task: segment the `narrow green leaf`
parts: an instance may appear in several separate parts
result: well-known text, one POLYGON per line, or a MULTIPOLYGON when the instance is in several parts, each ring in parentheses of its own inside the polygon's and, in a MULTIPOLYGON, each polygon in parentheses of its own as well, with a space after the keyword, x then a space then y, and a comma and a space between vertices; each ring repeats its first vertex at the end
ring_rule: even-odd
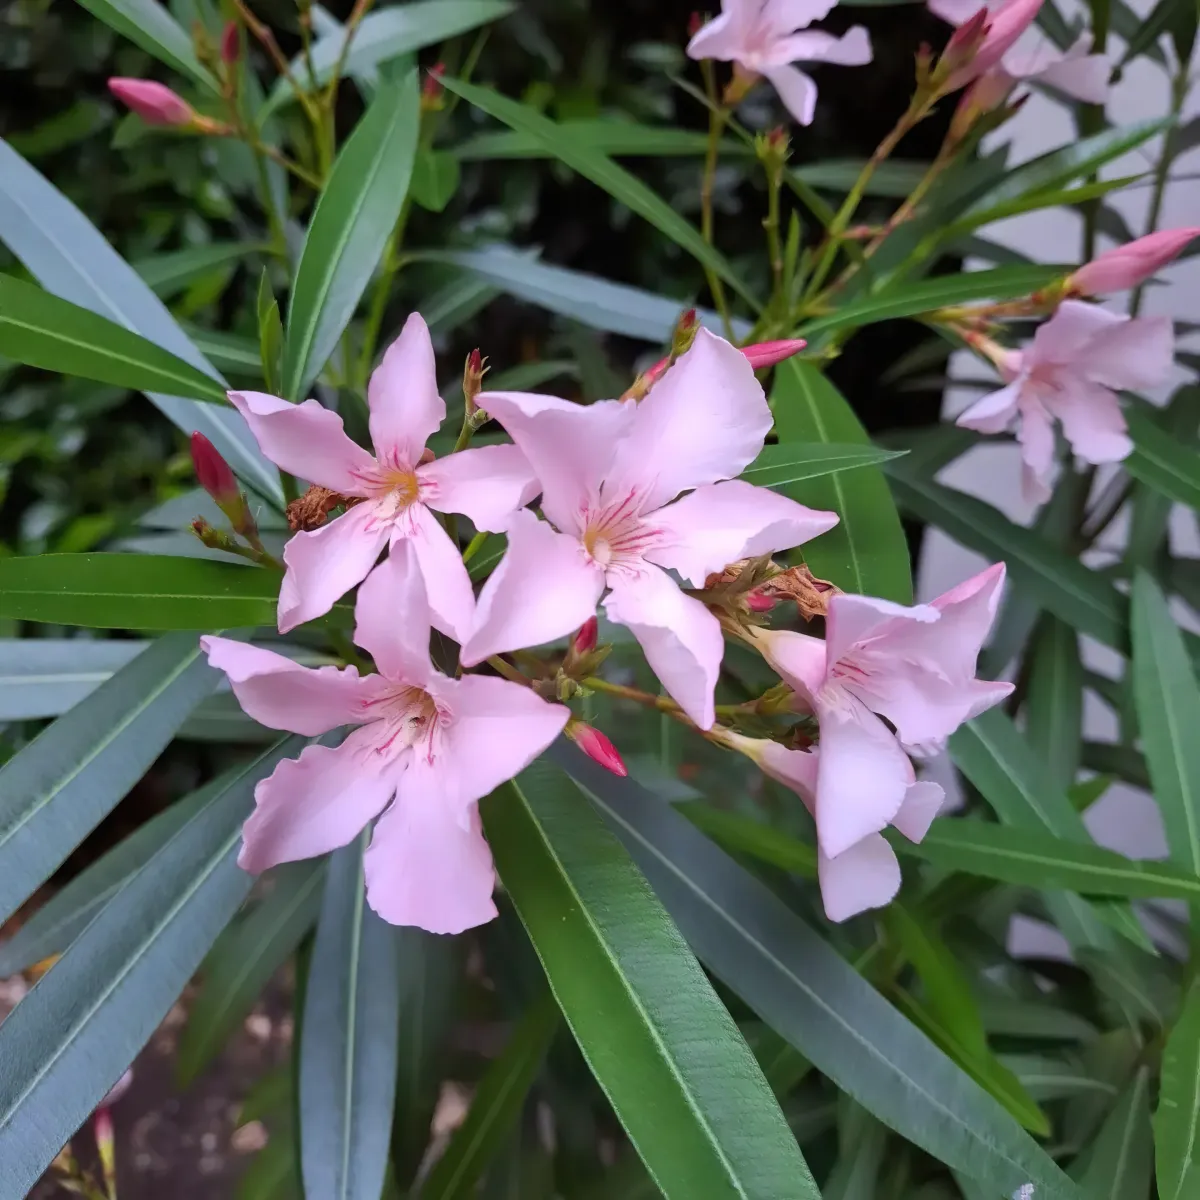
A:
MULTIPOLYGON (((669 339, 681 313, 690 306, 688 301, 661 296, 583 272, 543 263, 510 246, 498 244, 478 250, 418 252, 417 260, 451 264, 463 268, 501 291, 604 332, 617 333, 643 341, 663 343, 669 339)), ((708 328, 720 333, 722 326, 719 314, 700 308, 697 318, 708 328)), ((749 332, 749 322, 734 320, 735 333, 742 338, 749 332)), ((433 328, 434 323, 427 309, 423 309, 433 328)))
POLYGON ((256 1002, 266 985, 291 955, 316 919, 324 876, 324 861, 311 860, 279 868, 274 874, 270 893, 224 933, 212 950, 203 967, 203 984, 189 1012, 187 1022, 180 1036, 175 1065, 177 1082, 185 1088, 208 1066, 256 1002))
POLYGON ((268 272, 265 267, 260 277, 256 306, 259 335, 259 347, 262 375, 269 393, 278 395, 282 390, 282 360, 284 336, 278 303, 271 288, 268 272))
POLYGON ((4 920, 60 865, 84 836, 104 818, 148 768, 200 700, 215 688, 219 675, 208 666, 194 637, 180 635, 159 640, 0 767, 0 923, 4 920))
POLYGON ((900 1015, 854 969, 776 897, 670 807, 628 779, 617 779, 579 755, 552 748, 548 757, 561 764, 612 825, 703 962, 773 1028, 810 1059, 819 1071, 890 1127, 947 1164, 989 1182, 1006 1195, 1030 1180, 1039 1188, 1038 1200, 1079 1200, 1074 1187, 1014 1119, 900 1015))
POLYGON ((1026 704, 1026 728, 1029 741, 1047 768, 1049 782, 1057 789, 1065 791, 1073 784, 1079 767, 1082 737, 1083 672, 1077 635, 1073 627, 1055 617, 1043 617, 1030 648, 1031 663, 1026 704))
POLYGON ((301 1156, 306 1194, 336 1200, 379 1200, 385 1177, 395 1097, 399 1028, 397 1020, 401 986, 400 941, 396 930, 366 906, 362 860, 369 833, 365 833, 331 857, 305 994, 299 1063, 301 1156))
POLYGON ((1005 560, 1014 584, 1033 593, 1044 608, 1081 633, 1089 634, 1108 646, 1123 650, 1126 640, 1127 603, 1112 584, 1074 558, 1067 556, 1035 532, 1017 525, 993 507, 975 498, 937 483, 907 468, 907 459, 892 460, 882 468, 891 481, 900 508, 943 529, 953 539, 993 561, 1005 560))
POLYGON ((549 1045, 559 1025, 559 1010, 552 993, 548 991, 530 1006, 502 1051, 482 1078, 463 1123, 455 1131, 442 1156, 437 1160, 420 1190, 421 1200, 465 1200, 474 1195, 479 1179, 506 1137, 518 1124, 526 1096, 537 1076, 549 1045))
POLYGON ((1200 691, 1179 629, 1160 586, 1149 573, 1139 570, 1133 585, 1133 688, 1145 756, 1155 797, 1161 813, 1172 860, 1193 873, 1200 874, 1200 738, 1200 691))
POLYGON ((128 640, 95 640, 88 638, 0 638, 0 722, 59 716, 81 700, 147 647, 147 642, 128 640))
POLYGON ((589 1064, 662 1192, 696 1200, 729 1196, 817 1197, 818 1193, 758 1065, 692 955, 627 854, 560 771, 541 761, 483 803, 484 824, 499 872, 530 935, 559 1004, 589 1064))
POLYGON ((460 170, 457 158, 445 151, 420 148, 417 153, 413 168, 411 187, 412 200, 423 208, 432 212, 442 212, 457 190, 460 178, 460 170))
POLYGON ((313 214, 299 262, 289 310, 283 357, 284 395, 300 401, 332 353, 369 282, 403 206, 410 182, 419 126, 419 96, 416 71, 411 69, 402 79, 382 82, 373 102, 341 150, 313 214))
POLYGON ((23 1196, 35 1184, 63 1145, 85 1121, 158 1026, 215 939, 245 897, 253 880, 235 863, 242 823, 251 809, 254 784, 305 743, 303 739, 286 739, 243 768, 229 785, 188 821, 102 911, 0 1027, 0 1058, 6 1065, 0 1079, 0 1196, 23 1196))
MULTIPOLYGON (((0 139, 0 238, 47 291, 122 325, 224 384, 217 373, 138 274, 113 250, 94 226, 52 184, 0 139)), ((147 396, 168 419, 185 433, 204 432, 248 485, 267 498, 282 503, 277 469, 264 458, 245 422, 232 408, 207 404, 154 391, 147 396)))
POLYGON ((167 66, 187 76, 214 95, 219 95, 221 89, 213 76, 198 60, 189 33, 170 14, 165 6, 153 0, 77 0, 83 7, 99 20, 167 66))
POLYGON ((99 628, 157 630, 209 630, 274 624, 280 577, 275 571, 195 559, 112 553, 45 555, 0 559, 0 617, 99 628))
POLYGON ((1187 997, 1182 1013, 1169 1035, 1163 1053, 1160 1093, 1154 1120, 1155 1159, 1160 1200, 1190 1200, 1200 1190, 1200 987, 1193 985, 1187 997))
POLYGON ((1140 405, 1132 404, 1126 407, 1125 413, 1129 434, 1134 443, 1133 451, 1122 464, 1129 474, 1164 496, 1195 509, 1200 509, 1200 455, 1191 439, 1183 441, 1172 435, 1146 413, 1140 405))
POLYGON ((151 287, 160 298, 169 298, 212 271, 225 267, 233 268, 244 263, 252 256, 264 252, 265 246, 253 243, 221 242, 192 246, 135 260, 130 264, 146 284, 151 287))
POLYGON ((1200 877, 1172 864, 1129 859, 1114 851, 1057 836, 1034 828, 1002 826, 958 819, 938 819, 919 846, 897 836, 892 843, 897 852, 945 868, 1034 889, 1063 889, 1094 896, 1200 900, 1200 877))
MULTIPOLYGON (((371 73, 384 63, 446 40, 507 15, 515 7, 511 0, 417 0, 370 13, 359 24, 344 63, 344 74, 357 76, 371 73)), ((341 26, 316 40, 312 47, 312 60, 317 82, 327 82, 342 52, 345 36, 341 26)), ((260 121, 294 98, 294 91, 286 78, 280 78, 259 114, 260 121)), ((303 56, 297 56, 290 65, 294 78, 307 80, 307 64, 303 56)))
POLYGON ((94 313, 8 275, 0 274, 0 354, 15 362, 69 376, 74 376, 136 390, 161 391, 219 404, 225 403, 225 390, 220 382, 129 330, 94 313))
MULTIPOLYGON (((786 496, 814 508, 835 511, 840 517, 838 526, 803 546, 803 558, 817 576, 830 580, 845 591, 877 596, 906 604, 912 601, 911 575, 907 543, 885 478, 875 467, 862 467, 851 476, 839 475, 783 489, 786 496)), ((860 422, 836 387, 810 363, 792 358, 778 368, 770 401, 781 446, 824 444, 870 444, 860 422)))
POLYGON ((1170 28, 1178 13, 1191 7, 1190 0, 1158 0, 1151 12, 1135 26, 1124 53, 1118 65, 1118 69, 1122 69, 1136 58, 1155 48, 1158 41, 1170 28))
POLYGON ((807 444, 793 442, 766 446, 752 464, 739 477, 758 486, 774 488, 839 472, 877 464, 902 455, 905 451, 892 451, 868 445, 807 444))
POLYGON ((1150 1073, 1144 1066, 1137 1074, 1100 1130, 1081 1178, 1082 1187, 1089 1200, 1149 1200, 1153 1178, 1154 1154, 1149 1103, 1150 1073))
POLYGON ((77 875, 33 912, 12 937, 0 944, 0 977, 11 976, 65 950, 100 911, 188 820, 228 784, 230 777, 227 773, 158 814, 77 875))
POLYGON ((859 1106, 852 1105, 849 1119, 841 1123, 841 1153, 822 1189, 823 1200, 877 1200, 880 1174, 888 1139, 888 1130, 859 1106))
MULTIPOLYGON (((702 132, 641 124, 626 119, 601 118, 561 121, 558 126, 566 135, 602 154, 613 156, 702 156, 707 149, 708 137, 702 132)), ((544 141, 528 132, 508 129, 477 134, 449 149, 461 161, 538 159, 553 157, 553 153, 544 141)), ((720 152, 736 157, 748 155, 752 150, 740 141, 725 139, 720 152)))
POLYGON ((600 152, 574 138, 559 125, 528 106, 512 100, 488 88, 447 77, 442 80, 446 88, 516 131, 530 135, 543 143, 555 158, 596 184, 643 218, 719 276, 744 298, 753 304, 753 296, 725 258, 703 239, 699 232, 670 205, 638 179, 600 152))
POLYGON ((817 879, 817 850, 771 826, 744 815, 716 808, 703 801, 689 801, 675 802, 674 807, 693 824, 728 850, 749 854, 758 859, 810 879, 817 879))
POLYGON ((800 327, 799 334, 813 340, 818 334, 854 328, 887 320, 916 316, 941 308, 984 299, 1003 300, 1026 296, 1065 273, 1061 267, 1036 265, 1003 267, 951 276, 940 276, 915 283, 894 284, 881 293, 845 305, 829 314, 817 317, 800 327))

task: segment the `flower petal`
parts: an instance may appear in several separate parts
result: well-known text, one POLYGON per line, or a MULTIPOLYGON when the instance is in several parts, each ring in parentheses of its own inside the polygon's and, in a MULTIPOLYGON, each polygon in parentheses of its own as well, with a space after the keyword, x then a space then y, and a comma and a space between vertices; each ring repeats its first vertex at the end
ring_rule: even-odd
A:
POLYGON ((666 574, 652 567, 634 579, 620 579, 604 603, 608 618, 631 629, 639 642, 649 664, 670 695, 702 730, 711 728, 714 722, 714 691, 725 646, 719 622, 698 599, 685 595, 666 574))
POLYGON ((392 545, 394 549, 402 539, 409 541, 424 582, 424 591, 433 627, 462 644, 471 628, 475 618, 475 599, 470 579, 458 547, 428 508, 418 502, 412 505, 405 516, 393 528, 392 545))
POLYGON ((585 559, 577 539, 557 531, 527 510, 519 510, 510 521, 506 554, 485 584, 478 599, 474 628, 462 648, 461 661, 468 668, 495 654, 539 645, 570 633, 592 616, 605 585, 603 572, 585 559))
POLYGON ((379 520, 373 502, 368 501, 354 506, 343 515, 314 531, 297 533, 285 544, 283 556, 287 569, 280 591, 278 610, 278 628, 283 633, 327 613, 344 594, 364 579, 374 565, 389 536, 389 526, 379 520))
POLYGON ((766 62, 779 64, 795 62, 822 63, 851 66, 866 65, 873 61, 869 34, 863 26, 854 26, 839 37, 820 31, 799 32, 780 39, 767 54, 766 62))
POLYGON ((434 672, 429 654, 430 616, 421 569, 414 550, 408 540, 393 543, 387 558, 373 570, 359 589, 355 610, 356 622, 354 642, 371 654, 382 676, 388 680, 425 688, 434 672))
POLYGON ((643 514, 658 508, 688 489, 736 477, 760 452, 773 421, 763 392, 746 357, 731 344, 701 327, 691 348, 661 377, 644 400, 633 407, 633 420, 628 434, 618 447, 604 490, 606 499, 632 492, 641 498, 643 514))
POLYGON ((766 0, 762 10, 761 25, 770 34, 777 37, 789 34, 795 30, 804 28, 816 21, 824 19, 835 7, 839 0, 766 0))
POLYGON ((818 876, 824 910, 830 921, 841 922, 864 911, 885 906, 897 895, 901 882, 900 866, 895 853, 884 837, 877 833, 865 837, 834 858, 818 854, 818 876))
POLYGON ((1053 400, 1053 412, 1061 420, 1064 434, 1074 453, 1087 462, 1096 464, 1122 461, 1132 452, 1133 444, 1127 432, 1126 422, 1115 394, 1106 387, 1080 379, 1063 388, 1053 400))
POLYGON ((739 560, 788 549, 811 539, 837 525, 837 514, 814 510, 769 490, 737 479, 704 486, 656 512, 652 521, 668 537, 668 543, 647 553, 647 557, 660 565, 677 571, 696 587, 703 587, 708 576, 739 560))
POLYGON ((237 860, 244 870, 257 874, 280 863, 315 857, 348 844, 387 804, 394 791, 395 775, 381 770, 375 748, 378 738, 373 724, 356 730, 337 748, 315 745, 307 746, 297 759, 282 760, 271 775, 258 783, 255 789, 255 810, 243 826, 243 845, 237 860))
POLYGON ((612 464, 617 444, 629 429, 636 414, 636 406, 605 400, 585 406, 537 393, 485 392, 478 397, 478 404, 503 426, 526 457, 542 488, 542 508, 548 520, 565 533, 581 532, 580 513, 598 502, 601 485, 612 464))
POLYGON ((422 502, 439 511, 465 514, 479 530, 503 532, 513 512, 530 502, 542 489, 526 457, 516 445, 502 444, 463 450, 426 464, 418 469, 422 502))
POLYGON ((892 825, 909 840, 915 843, 921 842, 941 809, 945 799, 945 792, 941 786, 931 781, 920 781, 910 784, 900 809, 892 821, 892 825))
POLYGON ((964 411, 956 420, 956 425, 990 434, 1003 433, 1017 412, 1022 383, 1018 380, 982 397, 964 411))
POLYGON ((1068 299, 1062 303, 1053 317, 1038 327, 1024 360, 1025 366, 1029 368, 1046 363, 1074 365, 1079 359, 1085 369, 1088 364, 1089 347, 1097 340, 1110 335, 1114 326, 1126 323, 1129 318, 1110 312, 1098 305, 1068 299))
POLYGON ((854 594, 837 594, 830 599, 826 621, 826 647, 829 663, 836 663, 852 656, 854 649, 871 639, 887 639, 888 646, 911 625, 930 625, 940 620, 941 613, 931 605, 906 606, 882 599, 854 594))
POLYGON ((396 800, 378 822, 364 860, 368 904, 385 920, 396 925, 416 926, 433 933, 455 934, 490 921, 498 914, 492 896, 495 885, 495 871, 476 805, 462 821, 443 791, 444 779, 436 763, 432 767, 417 755, 398 783, 396 800))
POLYGON ((361 496, 368 494, 361 479, 375 470, 375 461, 369 452, 359 446, 345 433, 342 418, 312 398, 297 405, 265 393, 230 391, 227 398, 245 419, 265 456, 289 474, 345 495, 361 496))
POLYGON ((435 698, 449 709, 451 717, 435 760, 442 773, 444 795, 462 812, 528 766, 557 738, 571 713, 564 705, 548 703, 526 687, 497 677, 469 675, 456 679, 437 680, 434 685, 435 698))
POLYGON ((1120 326, 1107 329, 1087 342, 1082 353, 1082 366, 1090 379, 1116 389, 1139 390, 1162 386, 1170 378, 1174 357, 1173 321, 1166 317, 1126 319, 1120 326))
POLYGON ((310 669, 272 651, 218 636, 206 635, 199 639, 210 665, 226 674, 241 707, 250 717, 269 728, 288 731, 308 736, 317 736, 340 726, 362 721, 362 706, 377 693, 377 681, 359 675, 353 666, 340 669, 330 665, 310 669))
POLYGON ((722 13, 707 23, 692 37, 687 46, 687 55, 695 60, 714 59, 728 61, 736 57, 742 52, 745 41, 746 12, 752 0, 725 0, 722 13))
POLYGON ((785 682, 811 703, 825 681, 828 668, 827 644, 825 640, 793 631, 752 628, 749 633, 766 660, 780 675, 785 682))
POLYGON ((1073 98, 1087 103, 1105 104, 1109 94, 1112 65, 1104 55, 1086 53, 1086 47, 1090 47, 1091 41, 1090 36, 1085 34, 1081 39, 1085 52, 1077 55, 1069 51, 1058 61, 1043 66, 1036 76, 1038 81, 1056 89, 1073 98))
POLYGON ((415 468, 429 438, 440 426, 446 415, 445 404, 438 391, 435 358, 428 328, 419 313, 413 313, 408 318, 400 334, 387 350, 380 365, 371 375, 368 386, 369 426, 377 456, 382 465, 407 469, 415 468))
MULTIPOLYGON (((792 750, 775 741, 765 741, 755 748, 754 757, 766 774, 797 793, 802 799, 810 812, 815 811, 818 772, 819 752, 792 750)), ((747 742, 752 740, 735 735, 740 741, 747 742)))
POLYGON ((805 126, 812 124, 818 95, 817 86, 810 76, 793 66, 784 64, 764 68, 763 73, 775 89, 784 105, 795 120, 805 126))
POLYGON ((900 809, 912 776, 912 766, 893 734, 865 705, 846 694, 837 705, 822 704, 819 709, 820 732, 816 816, 819 846, 832 859, 870 834, 879 832, 889 824, 900 809))
POLYGON ((1017 433, 1024 468, 1023 475, 1025 493, 1028 498, 1040 503, 1049 498, 1050 491, 1048 481, 1053 471, 1055 452, 1055 442, 1053 425, 1049 415, 1039 402, 1023 402, 1021 419, 1017 433))

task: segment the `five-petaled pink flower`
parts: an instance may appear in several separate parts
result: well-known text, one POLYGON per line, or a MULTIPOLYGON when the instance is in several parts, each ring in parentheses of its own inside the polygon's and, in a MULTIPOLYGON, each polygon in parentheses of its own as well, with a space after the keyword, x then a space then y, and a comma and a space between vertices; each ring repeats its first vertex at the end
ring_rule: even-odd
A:
MULTIPOLYGON (((867 833, 832 858, 818 845, 818 879, 825 913, 830 920, 840 922, 863 911, 887 905, 898 892, 901 881, 900 864, 893 849, 879 830, 867 833)), ((754 739, 738 734, 728 734, 725 742, 753 759, 763 772, 797 793, 812 814, 817 817, 821 750, 794 751, 776 742, 754 739)), ((910 761, 904 760, 908 783, 899 807, 886 823, 917 844, 923 839, 944 801, 944 790, 936 783, 916 780, 910 761)))
MULTIPOLYGON (((866 596, 839 594, 830 601, 824 641, 799 632, 759 629, 751 634, 766 658, 796 694, 796 707, 812 712, 819 723, 819 753, 814 761, 764 759, 764 769, 799 781, 797 790, 812 795, 820 850, 831 864, 891 823, 910 836, 917 829, 916 810, 925 811, 932 792, 911 790, 915 781, 906 749, 923 752, 938 747, 963 723, 1010 695, 1012 684, 976 680, 976 659, 993 621, 1005 573, 1004 565, 998 563, 927 604, 909 607, 866 596), (914 806, 907 816, 900 815, 908 802, 914 806)), ((876 841, 858 852, 876 864, 883 855, 876 841)), ((852 901, 841 895, 829 910, 847 915, 852 901)))
POLYGON ((1123 460, 1132 448, 1115 390, 1157 387, 1168 380, 1173 357, 1172 323, 1167 317, 1133 318, 1114 314, 1098 306, 1070 300, 1062 303, 1054 317, 1039 328, 1027 349, 1011 352, 998 364, 1007 386, 980 399, 958 418, 957 424, 986 433, 1001 433, 1016 419, 1024 466, 1024 490, 1030 501, 1043 502, 1051 495, 1048 483, 1054 460, 1054 419, 1061 421, 1065 437, 1078 457, 1092 465, 1123 460))
POLYGON ((478 404, 505 427, 541 479, 544 523, 527 510, 517 513, 509 523, 507 553, 480 593, 473 631, 463 647, 462 662, 469 666, 495 654, 548 642, 571 633, 589 619, 606 588, 612 589, 604 604, 609 618, 632 629, 657 676, 693 721, 706 730, 714 724, 713 693, 724 649, 720 623, 701 601, 684 593, 663 568, 675 570, 697 588, 731 562, 796 546, 836 525, 837 514, 815 511, 766 489, 734 479, 759 453, 773 422, 763 391, 745 357, 727 342, 701 328, 694 343, 639 404, 606 401, 583 406, 545 395, 501 392, 481 394, 478 404))
POLYGON ((347 844, 371 821, 379 816, 364 862, 368 902, 387 922, 454 934, 494 918, 494 865, 482 831, 477 802, 534 760, 562 730, 569 715, 567 708, 544 701, 524 686, 493 677, 470 675, 455 679, 436 672, 429 659, 430 614, 410 543, 400 542, 360 588, 357 602, 354 641, 372 655, 380 673, 360 677, 354 667, 309 669, 267 650, 212 635, 201 639, 211 664, 227 674, 243 710, 266 726, 314 737, 344 725, 357 726, 338 747, 308 746, 296 760, 284 760, 255 789, 256 808, 244 826, 239 865, 255 874, 282 862, 315 857, 347 844))
POLYGON ((826 16, 835 6, 838 0, 722 0, 722 14, 701 28, 689 41, 687 52, 691 58, 732 61, 749 76, 765 76, 776 89, 788 110, 799 123, 809 125, 813 119, 818 88, 810 77, 791 64, 799 62, 856 66, 871 63, 872 53, 866 29, 856 25, 840 38, 825 32, 807 30, 807 25, 826 16))
POLYGON ((515 511, 537 495, 538 485, 520 449, 511 445, 480 446, 428 462, 421 461, 427 439, 440 427, 447 411, 436 384, 434 353, 425 321, 414 312, 372 376, 368 385, 369 424, 375 455, 361 448, 345 433, 341 417, 312 399, 298 405, 255 391, 228 393, 268 458, 290 474, 360 501, 321 529, 295 534, 283 549, 287 570, 279 596, 278 622, 281 633, 322 615, 347 591, 365 578, 386 545, 410 541, 425 581, 434 627, 462 642, 475 609, 472 588, 459 551, 430 510, 466 514, 479 529, 499 533, 515 511))
POLYGON ((988 33, 975 58, 952 77, 948 86, 953 90, 985 75, 991 76, 989 91, 993 96, 1008 90, 1019 81, 1042 83, 1086 103, 1103 104, 1107 99, 1111 66, 1105 56, 1091 53, 1091 35, 1085 32, 1067 51, 1060 51, 1044 36, 1026 46, 1019 43, 1030 28, 1045 0, 1007 0, 989 5, 977 0, 928 0, 928 6, 933 13, 955 26, 963 25, 984 8, 988 8, 988 33))
POLYGON ((1175 259, 1193 240, 1200 236, 1200 227, 1186 227, 1155 232, 1103 253, 1091 262, 1084 265, 1069 278, 1068 285, 1074 295, 1093 296, 1137 287, 1175 259))

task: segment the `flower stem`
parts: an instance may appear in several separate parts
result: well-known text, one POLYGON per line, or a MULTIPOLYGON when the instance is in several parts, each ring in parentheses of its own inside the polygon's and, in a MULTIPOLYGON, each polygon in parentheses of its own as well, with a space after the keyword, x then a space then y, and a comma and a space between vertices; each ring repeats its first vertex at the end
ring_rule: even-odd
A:
MULTIPOLYGON (((713 196, 721 135, 729 115, 727 108, 717 102, 715 76, 712 61, 704 60, 701 64, 707 94, 711 102, 709 108, 709 127, 701 189, 701 233, 707 245, 713 246, 713 196)), ((709 288, 716 306, 720 314, 727 339, 733 342, 734 333, 723 283, 711 266, 705 264, 704 268, 709 288)))
POLYGON ((528 687, 532 687, 532 681, 515 667, 510 664, 500 656, 490 656, 486 661, 498 674, 511 681, 528 687))

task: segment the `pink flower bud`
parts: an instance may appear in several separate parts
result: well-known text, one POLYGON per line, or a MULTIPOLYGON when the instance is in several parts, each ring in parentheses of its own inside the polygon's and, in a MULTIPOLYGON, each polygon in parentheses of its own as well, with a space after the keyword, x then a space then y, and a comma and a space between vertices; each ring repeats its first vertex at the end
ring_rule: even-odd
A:
POLYGON ((190 443, 192 460, 197 478, 202 488, 221 506, 237 500, 239 493, 238 486, 231 468, 209 440, 201 433, 193 432, 190 443))
POLYGON ((150 125, 186 127, 194 123, 197 115, 190 105, 169 88, 155 81, 115 77, 109 79, 108 86, 113 95, 150 125))
POLYGON ((240 49, 239 26, 235 21, 228 21, 224 27, 220 42, 220 56, 222 61, 228 65, 236 64, 240 56, 240 49))
POLYGON ((1072 294, 1088 296, 1097 295, 1136 287, 1176 258, 1191 241, 1200 235, 1200 226, 1156 232, 1105 253, 1082 267, 1069 278, 1068 285, 1072 294))
POLYGON ((746 594, 746 603, 751 612, 761 613, 772 610, 775 606, 776 599, 760 590, 753 590, 746 594))
POLYGON ((628 772, 618 751, 609 738, 595 727, 573 720, 568 723, 565 732, 580 748, 588 757, 609 771, 621 777, 627 776, 628 772))
POLYGON ((987 6, 983 7, 954 31, 943 52, 940 67, 949 74, 967 67, 972 63, 985 41, 990 27, 987 6))
POLYGON ((765 342, 744 347, 740 350, 755 370, 770 367, 789 358, 805 348, 807 344, 804 339, 784 339, 765 342))
POLYGON ((968 64, 952 74, 946 85, 948 91, 957 90, 1000 64, 1002 59, 1036 18, 1045 0, 1005 0, 1005 2, 991 9, 988 14, 986 35, 968 64))
POLYGON ((593 615, 581 627, 575 636, 572 645, 572 650, 575 655, 580 656, 588 654, 595 649, 598 641, 598 619, 593 615))

